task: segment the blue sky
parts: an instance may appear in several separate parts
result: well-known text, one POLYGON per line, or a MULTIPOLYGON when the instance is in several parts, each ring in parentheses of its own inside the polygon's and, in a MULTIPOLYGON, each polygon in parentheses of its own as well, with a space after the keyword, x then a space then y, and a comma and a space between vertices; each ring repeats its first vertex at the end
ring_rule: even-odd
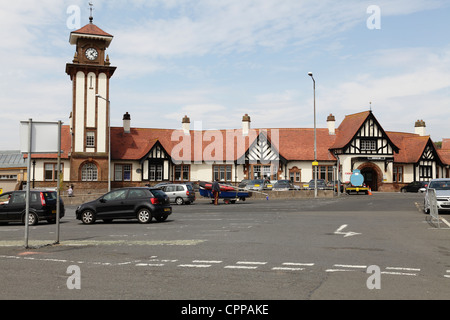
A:
MULTIPOLYGON (((349 114, 368 110, 371 101, 373 112, 385 130, 414 132, 414 122, 419 119, 425 120, 428 134, 436 141, 450 137, 449 123, 450 91, 450 2, 446 0, 322 1, 281 0, 158 0, 104 1, 94 0, 94 24, 115 37, 107 52, 117 71, 111 80, 112 126, 121 126, 123 113, 131 113, 133 127, 154 128, 180 128, 183 115, 189 115, 192 125, 200 120, 203 129, 240 128, 242 116, 247 113, 252 117, 252 128, 313 127, 313 98, 312 81, 307 72, 314 72, 317 95, 317 127, 326 127, 326 118, 331 113, 335 115, 338 125, 349 114), (366 11, 372 4, 380 9, 379 19, 372 20, 374 11, 366 11), (367 20, 379 22, 380 29, 368 29, 367 20)), ((65 71, 65 64, 71 62, 76 49, 68 43, 71 30, 68 23, 73 14, 67 10, 72 6, 80 7, 80 28, 89 22, 89 1, 17 0, 0 3, 0 34, 2 41, 0 79, 0 150, 19 149, 19 122, 31 118, 36 121, 62 121, 68 124, 71 107, 71 82, 65 71)))

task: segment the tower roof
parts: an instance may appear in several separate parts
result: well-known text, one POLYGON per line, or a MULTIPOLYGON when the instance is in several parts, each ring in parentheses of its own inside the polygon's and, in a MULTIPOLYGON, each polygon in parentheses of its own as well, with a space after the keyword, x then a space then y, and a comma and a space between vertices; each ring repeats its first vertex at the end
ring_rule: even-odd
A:
POLYGON ((113 36, 112 35, 107 33, 94 24, 90 23, 78 30, 71 32, 70 36, 70 40, 69 40, 72 45, 76 45, 79 38, 83 38, 98 39, 105 40, 106 42, 107 48, 111 42, 113 38, 113 36))

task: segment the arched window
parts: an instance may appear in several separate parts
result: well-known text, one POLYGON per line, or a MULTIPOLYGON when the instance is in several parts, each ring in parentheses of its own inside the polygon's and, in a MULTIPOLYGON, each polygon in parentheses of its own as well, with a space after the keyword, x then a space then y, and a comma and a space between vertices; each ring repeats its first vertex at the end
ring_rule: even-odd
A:
POLYGON ((98 170, 96 165, 92 163, 86 163, 82 168, 82 181, 98 181, 98 170))

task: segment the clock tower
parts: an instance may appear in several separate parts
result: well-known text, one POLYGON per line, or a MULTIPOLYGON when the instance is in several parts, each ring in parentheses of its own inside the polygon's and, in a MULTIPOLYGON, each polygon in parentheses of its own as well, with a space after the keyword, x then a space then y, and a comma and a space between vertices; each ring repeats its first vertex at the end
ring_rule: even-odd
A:
POLYGON ((70 181, 75 182, 92 182, 94 188, 102 188, 103 184, 108 181, 110 143, 109 138, 110 112, 109 95, 110 79, 117 68, 110 65, 109 57, 105 52, 114 37, 93 24, 93 19, 91 14, 90 23, 78 30, 71 32, 70 37, 70 44, 76 46, 73 62, 66 65, 66 73, 70 76, 72 83, 73 101, 70 126, 72 138, 71 163, 71 170, 70 181))

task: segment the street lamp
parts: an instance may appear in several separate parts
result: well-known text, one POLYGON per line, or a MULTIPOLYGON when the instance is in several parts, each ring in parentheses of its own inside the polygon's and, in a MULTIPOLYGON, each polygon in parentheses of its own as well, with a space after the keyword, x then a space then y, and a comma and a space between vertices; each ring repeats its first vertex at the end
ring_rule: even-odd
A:
POLYGON ((317 142, 316 123, 316 101, 315 84, 315 80, 311 71, 307 74, 312 78, 313 82, 314 100, 314 166, 313 164, 314 170, 314 195, 316 199, 317 197, 317 142))
POLYGON ((112 191, 111 190, 111 136, 110 117, 110 101, 99 94, 96 94, 96 98, 99 98, 105 100, 107 103, 108 124, 108 145, 109 143, 108 152, 108 192, 112 191))

